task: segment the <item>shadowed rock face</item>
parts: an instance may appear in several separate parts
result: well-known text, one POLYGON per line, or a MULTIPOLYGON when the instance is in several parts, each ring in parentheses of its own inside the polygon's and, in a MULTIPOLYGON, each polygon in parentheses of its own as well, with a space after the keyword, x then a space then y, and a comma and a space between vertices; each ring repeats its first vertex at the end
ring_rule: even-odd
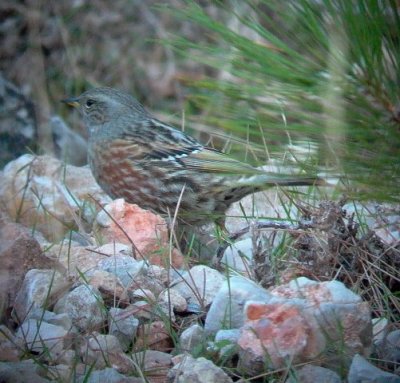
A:
POLYGON ((37 148, 37 127, 35 119, 34 108, 33 103, 25 97, 21 91, 16 86, 9 82, 0 74, 0 169, 8 162, 13 159, 18 157, 29 150, 35 151, 37 148))
POLYGON ((0 300, 1 304, 0 311, 0 320, 10 313, 11 306, 15 299, 17 293, 28 270, 35 268, 39 269, 56 267, 56 263, 44 255, 40 246, 36 239, 31 236, 30 230, 18 224, 9 222, 7 216, 0 214, 0 261, 1 265, 0 274, 0 300))
MULTIPOLYGON (((0 72, 0 169, 4 167, 8 162, 26 153, 37 153, 39 148, 38 139, 38 125, 35 116, 35 107, 33 102, 25 96, 19 88, 5 79, 0 72)), ((84 166, 87 162, 87 144, 85 139, 79 134, 70 129, 69 127, 59 116, 55 115, 48 120, 48 126, 52 134, 54 154, 57 158, 76 166, 84 166)))

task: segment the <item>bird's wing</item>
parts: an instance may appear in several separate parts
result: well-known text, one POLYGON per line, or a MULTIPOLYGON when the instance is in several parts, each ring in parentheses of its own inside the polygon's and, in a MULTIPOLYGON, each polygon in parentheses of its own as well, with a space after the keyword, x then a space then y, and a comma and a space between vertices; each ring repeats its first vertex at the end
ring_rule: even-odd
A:
POLYGON ((164 144, 161 146, 149 146, 133 144, 125 146, 128 150, 136 153, 136 155, 131 155, 130 159, 144 167, 150 165, 178 170, 183 169, 201 173, 211 173, 225 177, 233 176, 237 185, 243 184, 247 186, 251 185, 255 186, 270 185, 292 186, 313 185, 313 184, 326 185, 325 181, 318 178, 306 175, 277 173, 266 172, 236 160, 214 149, 204 147, 194 140, 188 142, 184 146, 181 141, 179 145, 164 144))
POLYGON ((250 176, 265 173, 249 165, 236 160, 224 154, 217 150, 205 147, 196 140, 185 133, 169 125, 155 119, 146 120, 149 129, 143 129, 129 130, 124 133, 124 140, 138 144, 135 151, 130 157, 134 162, 140 162, 144 165, 151 163, 157 166, 169 166, 201 172, 205 172, 224 175, 235 175, 250 176), (140 136, 141 131, 146 135, 146 139, 140 136), (153 137, 148 135, 153 133, 153 137))
MULTIPOLYGON (((265 177, 270 177, 267 173, 252 166, 234 159, 227 155, 217 150, 205 147, 193 138, 169 125, 155 119, 146 120, 147 127, 152 129, 139 129, 126 131, 123 137, 125 141, 130 142, 135 145, 135 150, 132 150, 131 160, 141 164, 144 167, 150 164, 162 167, 170 166, 176 169, 185 169, 199 172, 212 173, 216 175, 227 176, 241 176, 245 178, 253 176, 262 175, 265 177), (147 139, 142 138, 145 134, 147 139)), ((258 178, 261 183, 263 178, 258 178)))
POLYGON ((204 147, 199 144, 193 144, 181 145, 178 146, 169 146, 164 144, 162 147, 155 147, 146 153, 143 159, 146 161, 159 162, 159 166, 168 165, 194 171, 218 174, 223 175, 233 175, 250 176, 265 173, 249 165, 236 160, 214 149, 204 147))
POLYGON ((209 148, 203 148, 202 150, 198 150, 183 158, 182 161, 187 168, 202 172, 206 172, 224 175, 233 175, 250 176, 264 173, 263 171, 234 159, 216 150, 209 148))

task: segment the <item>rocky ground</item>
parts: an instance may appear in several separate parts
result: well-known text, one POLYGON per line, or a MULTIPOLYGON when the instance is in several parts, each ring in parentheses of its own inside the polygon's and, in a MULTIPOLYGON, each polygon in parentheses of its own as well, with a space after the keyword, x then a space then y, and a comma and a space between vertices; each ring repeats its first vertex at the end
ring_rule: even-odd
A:
MULTIPOLYGON (((396 324, 398 299, 391 291, 398 291, 399 275, 399 227, 396 212, 385 207, 386 222, 363 215, 372 229, 362 236, 357 218, 344 203, 323 202, 315 208, 297 206, 305 216, 298 224, 282 223, 278 229, 266 221, 251 225, 250 231, 209 262, 192 256, 171 238, 165 219, 122 200, 111 201, 96 184, 88 168, 67 165, 54 158, 26 154, 7 164, 0 176, 1 222, 0 231, 1 286, 0 373, 3 382, 217 382, 260 382, 265 381, 300 382, 399 382, 400 330, 396 324), (294 239, 285 251, 288 256, 281 264, 272 257, 284 232, 294 239), (378 294, 384 285, 386 289, 383 296, 378 294), (387 306, 378 303, 384 296, 387 306)), ((229 218, 227 227, 241 229, 243 220, 229 218)), ((228 212, 233 217, 238 206, 228 212)), ((279 215, 279 208, 274 204, 274 211, 279 215)), ((267 209, 259 199, 260 208, 267 209)))

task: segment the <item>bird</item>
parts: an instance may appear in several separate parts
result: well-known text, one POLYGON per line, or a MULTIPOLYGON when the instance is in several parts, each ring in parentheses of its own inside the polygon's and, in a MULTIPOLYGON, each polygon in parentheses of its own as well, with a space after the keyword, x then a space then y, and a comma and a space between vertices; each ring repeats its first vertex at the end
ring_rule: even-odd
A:
POLYGON ((106 87, 98 87, 86 91, 79 96, 61 100, 65 103, 79 109, 88 132, 88 162, 95 179, 102 189, 112 198, 122 198, 129 202, 159 214, 173 216, 176 210, 179 221, 191 225, 198 226, 212 221, 224 228, 225 212, 229 206, 249 194, 275 186, 298 186, 318 184, 320 179, 303 175, 291 175, 267 172, 237 160, 220 151, 206 146, 184 132, 155 118, 132 96, 117 89, 106 87))

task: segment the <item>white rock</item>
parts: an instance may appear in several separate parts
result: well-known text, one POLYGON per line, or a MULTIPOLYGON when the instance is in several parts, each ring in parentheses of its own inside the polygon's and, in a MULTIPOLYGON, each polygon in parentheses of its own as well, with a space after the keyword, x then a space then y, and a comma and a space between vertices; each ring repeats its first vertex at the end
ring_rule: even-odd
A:
POLYGON ((400 330, 395 330, 388 333, 381 342, 380 341, 376 348, 378 354, 381 359, 385 360, 387 364, 400 364, 400 330))
POLYGON ((153 293, 148 289, 136 289, 130 292, 130 297, 148 301, 153 302, 157 301, 153 293))
POLYGON ((50 324, 43 321, 32 319, 27 319, 18 329, 16 333, 16 337, 21 344, 25 346, 28 350, 41 353, 46 352, 50 352, 53 357, 60 355, 64 347, 64 339, 68 332, 63 327, 50 324))
POLYGON ((385 318, 374 318, 372 319, 373 329, 373 339, 374 345, 379 345, 385 338, 387 334, 389 321, 385 318))
POLYGON ((294 373, 295 377, 289 377, 285 383, 316 383, 320 382, 327 383, 341 383, 342 381, 337 373, 329 369, 318 366, 308 364, 298 369, 295 369, 294 373))
POLYGON ((191 352, 205 344, 205 337, 204 328, 198 324, 194 324, 188 328, 183 331, 180 336, 180 347, 182 351, 191 352))
POLYGON ((147 271, 146 275, 151 278, 157 279, 158 280, 163 284, 167 284, 169 279, 172 279, 169 274, 174 270, 172 269, 171 268, 170 272, 161 266, 155 265, 150 264, 148 268, 147 267, 147 271))
POLYGON ((170 303, 174 311, 178 312, 179 313, 185 312, 187 308, 187 302, 185 298, 177 291, 172 289, 167 289, 162 292, 159 297, 159 300, 164 303, 168 305, 170 303))
POLYGON ((21 382, 44 383, 48 383, 49 381, 38 374, 39 369, 36 361, 30 359, 17 362, 0 362, 0 374, 2 382, 17 383, 21 382))
POLYGON ((172 286, 171 289, 176 291, 190 302, 197 303, 204 307, 211 303, 213 299, 218 292, 222 284, 226 278, 216 270, 204 265, 193 266, 188 272, 186 272, 181 276, 181 280, 172 286))
POLYGON ((46 300, 53 295, 61 291, 67 287, 67 283, 63 276, 59 272, 52 270, 45 270, 31 269, 26 274, 22 285, 15 299, 13 316, 15 316, 18 322, 23 322, 32 310, 43 307, 46 303, 46 300))
POLYGON ((128 286, 132 281, 135 277, 138 274, 147 267, 142 259, 140 262, 136 260, 132 257, 124 255, 119 255, 114 257, 110 257, 102 260, 98 263, 98 268, 105 271, 115 274, 119 279, 124 286, 128 286))
POLYGON ((115 336, 111 335, 107 335, 101 334, 94 332, 87 342, 81 346, 81 351, 80 351, 82 359, 85 364, 94 365, 96 368, 101 369, 107 367, 108 365, 112 365, 110 358, 114 355, 123 354, 123 351, 120 344, 118 340, 115 336))
POLYGON ((108 243, 101 246, 95 248, 95 250, 99 253, 109 256, 111 256, 130 255, 132 251, 131 252, 131 247, 125 244, 114 242, 116 243, 108 243))
POLYGON ((101 328, 104 321, 103 314, 104 307, 104 302, 98 290, 90 285, 80 285, 60 299, 54 307, 54 311, 57 313, 65 313, 70 316, 74 325, 82 331, 88 331, 101 328))
POLYGON ((351 364, 347 379, 348 383, 400 383, 400 377, 396 375, 386 372, 374 366, 361 356, 359 354, 355 355, 351 364))
POLYGON ((30 319, 34 319, 47 322, 47 323, 63 327, 65 330, 70 331, 73 327, 72 323, 72 319, 66 314, 65 313, 57 314, 56 313, 41 309, 35 309, 29 316, 30 319))
POLYGON ((84 376, 79 379, 77 383, 100 383, 104 382, 111 383, 139 383, 143 381, 139 378, 131 377, 126 376, 121 374, 113 368, 107 368, 91 372, 89 376, 84 376))
POLYGON ((238 347, 237 343, 240 336, 240 329, 232 329, 226 330, 222 329, 217 332, 215 336, 214 342, 219 351, 219 358, 230 358, 235 355, 238 351, 238 347), (224 345, 221 348, 221 344, 226 344, 224 345))
POLYGON ((133 341, 137 331, 139 324, 139 320, 133 316, 131 310, 116 308, 111 308, 109 311, 108 323, 109 329, 109 334, 115 336, 119 341, 124 351, 127 351, 130 345, 133 341))
POLYGON ((186 355, 181 362, 175 365, 168 374, 168 376, 173 382, 180 383, 201 383, 205 382, 210 383, 232 383, 232 379, 219 367, 215 365, 209 360, 202 357, 195 359, 188 355, 186 355))
POLYGON ((243 311, 245 303, 249 300, 258 300, 266 302, 271 299, 271 295, 264 289, 255 283, 243 277, 234 276, 224 283, 215 297, 206 317, 205 326, 206 334, 214 334, 219 330, 223 328, 225 329, 240 328, 244 322, 244 315, 243 311))
POLYGON ((221 259, 221 265, 225 266, 226 268, 234 270, 240 273, 245 276, 250 276, 249 273, 252 267, 253 250, 253 246, 251 238, 247 238, 236 242, 230 246, 227 247, 221 259))

